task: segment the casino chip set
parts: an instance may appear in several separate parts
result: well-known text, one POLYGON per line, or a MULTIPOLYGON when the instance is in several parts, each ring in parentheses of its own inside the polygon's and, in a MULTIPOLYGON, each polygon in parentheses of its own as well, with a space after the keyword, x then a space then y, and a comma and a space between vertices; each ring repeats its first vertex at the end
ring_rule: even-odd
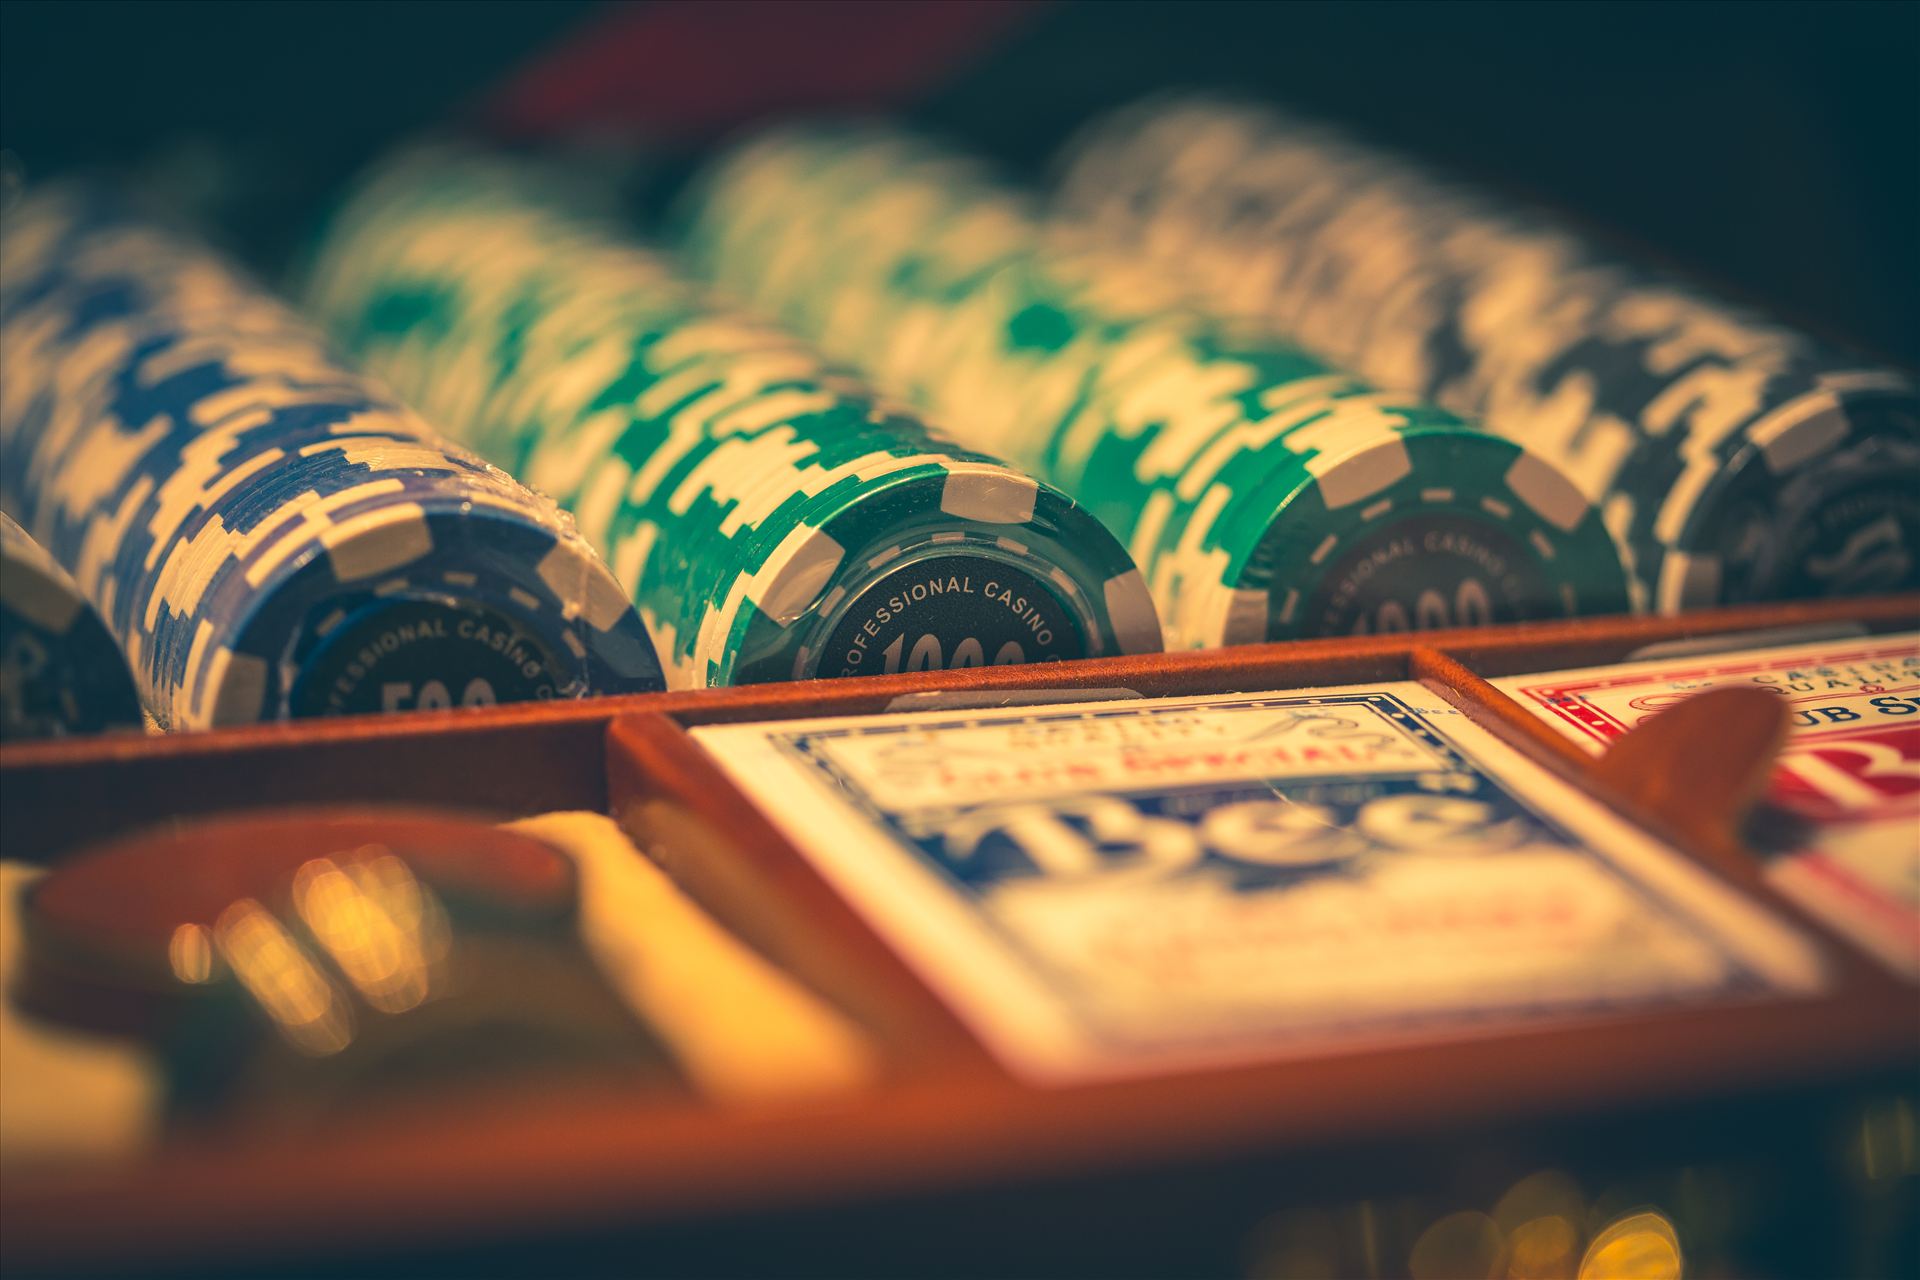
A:
POLYGON ((141 726, 140 701, 129 670, 113 638, 66 572, 10 518, 0 513, 0 741, 141 726))
POLYGON ((970 159, 877 125, 787 125, 721 153, 682 192, 666 255, 644 248, 555 168, 455 146, 410 147, 373 170, 325 227, 300 292, 365 375, 210 249, 135 216, 99 185, 44 185, 10 207, 0 261, 0 505, 21 523, 5 537, 3 710, 8 737, 134 724, 129 685, 161 728, 761 681, 972 667, 1240 643, 1880 590, 1920 583, 1920 407, 1910 383, 1596 256, 1574 239, 1318 127, 1215 101, 1149 101, 1095 122, 1067 152, 1050 216, 970 159), (772 313, 779 329, 726 300, 736 295, 772 313))
POLYGON ((1594 507, 1543 457, 1406 396, 1377 391, 1282 342, 1210 323, 1116 258, 1078 244, 1051 244, 1022 200, 965 159, 887 130, 858 127, 779 130, 721 159, 684 202, 686 257, 702 271, 768 307, 799 332, 940 416, 969 444, 1003 453, 1074 496, 1126 542, 1151 584, 1172 648, 1203 648, 1268 639, 1529 620, 1622 610, 1627 602, 1619 559, 1594 507))
POLYGON ((424 150, 400 157, 362 187, 332 225, 312 272, 311 303, 361 358, 438 421, 457 424, 472 445, 566 505, 633 594, 679 686, 993 665, 1158 650, 1160 628, 1140 575, 1114 538, 1073 500, 992 457, 958 449, 907 411, 880 400, 783 333, 721 306, 650 254, 542 199, 537 169, 460 151, 424 150))
POLYGON ((1515 211, 1339 133, 1262 108, 1207 99, 1148 100, 1093 123, 1062 157, 1059 215, 1180 274, 1216 310, 1259 321, 1341 366, 1475 417, 1561 466, 1604 511, 1630 565, 1637 609, 1667 613, 1731 602, 1864 593, 1920 586, 1920 401, 1910 380, 1713 301, 1673 279, 1618 264, 1540 216, 1515 211))
POLYGON ((58 186, 34 193, 9 212, 0 275, 0 355, 8 371, 0 401, 0 501, 69 573, 106 622, 162 728, 194 728, 305 714, 402 709, 661 687, 658 659, 624 592, 551 502, 438 436, 376 384, 337 363, 301 320, 201 248, 122 213, 104 193, 58 186))

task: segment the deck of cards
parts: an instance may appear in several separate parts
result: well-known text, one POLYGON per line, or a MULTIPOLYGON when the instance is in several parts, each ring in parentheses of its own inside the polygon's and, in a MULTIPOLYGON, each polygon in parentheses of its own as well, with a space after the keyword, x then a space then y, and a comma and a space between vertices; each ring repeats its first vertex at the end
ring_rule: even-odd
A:
POLYGON ((1749 836, 1766 856, 1769 882, 1901 974, 1920 982, 1920 633, 1905 633, 1510 677, 1494 683, 1572 739, 1596 752, 1669 704, 1712 686, 1749 685, 1778 693, 1790 707, 1789 734, 1768 788, 1769 808, 1749 836))
POLYGON ((1827 981, 1817 945, 1764 907, 1509 748, 1422 684, 1396 683, 1325 689, 724 725, 693 729, 697 740, 815 868, 1018 1075, 1045 1084, 1246 1062, 1711 1003, 1787 1000, 1819 992, 1827 981))

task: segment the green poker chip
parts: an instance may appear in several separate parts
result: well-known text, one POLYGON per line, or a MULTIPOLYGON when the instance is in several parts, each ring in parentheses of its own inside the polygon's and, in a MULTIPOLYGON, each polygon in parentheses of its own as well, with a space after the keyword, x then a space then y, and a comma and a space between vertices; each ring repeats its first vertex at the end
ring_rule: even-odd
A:
POLYGON ((1023 202, 962 158, 885 129, 819 126, 765 134, 717 160, 691 187, 680 214, 680 242, 687 262, 931 414, 967 444, 1005 456, 1071 495, 1126 545, 1147 576, 1172 648, 1618 612, 1628 603, 1620 557, 1598 511, 1560 471, 1538 455, 1411 397, 1381 393, 1285 344, 1234 329, 1186 309, 1165 281, 1078 241, 1048 237, 1023 202))
POLYGON ((1340 130, 1263 104, 1175 94, 1134 102, 1093 121, 1058 156, 1052 225, 1102 237, 1121 251, 1172 270, 1211 307, 1294 341, 1332 362, 1476 418, 1551 460, 1598 502, 1623 554, 1635 607, 1667 613, 1728 603, 1893 591, 1920 585, 1920 393, 1909 371, 1894 370, 1706 294, 1687 281, 1614 256, 1545 213, 1510 204, 1340 130))
POLYGON ((734 680, 873 674, 1076 658, 1099 651, 1101 620, 1110 607, 1082 584, 1105 584, 1103 565, 1087 560, 1077 542, 1087 519, 1062 498, 1015 482, 1001 468, 958 465, 910 473, 813 525, 803 525, 750 576, 738 579, 715 623, 729 632, 706 640, 701 650, 732 656, 734 680))
POLYGON ((612 230, 542 199, 538 171, 504 159, 450 148, 406 153, 369 177, 332 221, 307 278, 307 302, 366 364, 482 453, 561 503, 630 593, 679 687, 1030 662, 1158 650, 1162 635, 1151 598, 1128 554, 1089 512, 1059 491, 986 453, 959 448, 905 407, 883 401, 792 336, 721 302, 612 230))

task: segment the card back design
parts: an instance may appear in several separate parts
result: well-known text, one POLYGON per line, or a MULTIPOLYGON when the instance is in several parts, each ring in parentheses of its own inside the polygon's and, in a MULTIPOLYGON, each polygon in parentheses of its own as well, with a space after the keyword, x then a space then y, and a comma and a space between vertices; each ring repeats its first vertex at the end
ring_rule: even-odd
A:
POLYGON ((1790 731, 1770 781, 1766 806, 1750 826, 1749 839, 1766 858, 1769 881, 1904 976, 1920 982, 1920 632, 1503 678, 1494 683, 1563 733, 1595 752, 1660 709, 1705 688, 1742 684, 1771 690, 1787 701, 1790 731))
POLYGON ((1011 1068, 1035 1080, 1057 1081, 1280 1056, 1710 1001, 1770 999, 1818 990, 1821 966, 1809 943, 1740 895, 1519 756, 1418 684, 696 728, 695 737, 798 848, 1011 1068))

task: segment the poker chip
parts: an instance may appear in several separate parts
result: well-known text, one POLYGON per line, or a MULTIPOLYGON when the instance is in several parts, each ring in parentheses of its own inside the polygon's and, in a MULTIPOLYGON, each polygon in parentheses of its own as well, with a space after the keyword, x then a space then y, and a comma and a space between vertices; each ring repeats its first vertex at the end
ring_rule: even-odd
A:
POLYGON ((688 189, 679 215, 681 247, 695 270, 756 302, 837 358, 859 365, 883 388, 934 412, 965 444, 1002 454, 1073 496, 1124 542, 1146 575, 1173 648, 1614 612, 1626 606, 1623 570, 1596 508, 1543 457, 1409 396, 1379 391, 1283 343, 1195 312, 1165 280, 1074 236, 1049 236, 1025 201, 969 160, 899 133, 858 125, 787 128, 753 139, 715 161, 688 189))
POLYGON ((1900 589, 1920 584, 1920 399, 1911 380, 1721 302, 1661 273, 1617 261, 1540 214, 1515 209, 1329 128, 1263 107, 1186 97, 1145 101, 1096 121, 1061 156, 1056 221, 1180 274, 1214 309, 1256 323, 1380 383, 1410 388, 1552 459, 1601 507, 1629 565, 1636 606, 1669 612, 1724 603, 1900 589))
POLYGON ((653 645, 613 577, 553 504, 437 434, 375 382, 347 369, 297 317, 203 247, 140 221, 99 188, 72 186, 33 191, 9 212, 0 261, 0 355, 8 372, 0 396, 0 501, 72 577, 124 652, 147 707, 163 728, 193 728, 302 715, 439 707, 660 688, 653 645))
POLYGON ((28 1006, 64 1020, 120 1030, 152 1031, 174 1018, 211 959, 207 932, 233 903, 252 899, 279 910, 299 869, 316 859, 395 857, 465 921, 536 935, 570 937, 577 917, 578 879, 572 860, 536 839, 450 814, 362 806, 278 810, 262 814, 233 814, 136 834, 72 854, 29 890, 21 915, 25 962, 19 998, 28 1006))
POLYGON ((461 424, 465 442, 569 508, 584 536, 604 553, 659 643, 673 683, 683 687, 989 665, 1156 651, 1162 638, 1151 598, 1127 554, 1089 513, 1057 490, 987 454, 961 449, 906 408, 883 401, 798 341, 681 278, 662 260, 553 194, 542 169, 504 157, 436 145, 397 156, 365 180, 330 224, 307 275, 307 303, 364 362, 441 421, 461 424))
POLYGON ((570 856, 535 838, 446 812, 366 807, 329 807, 219 816, 128 837, 73 854, 27 891, 21 917, 24 962, 14 996, 24 1008, 67 1025, 144 1039, 158 1049, 167 1079, 167 1107, 175 1117, 295 1126, 326 1122, 364 1104, 545 1073, 597 1071, 676 1090, 684 1084, 658 1037, 634 1018, 579 944, 579 870, 570 856))
POLYGON ((124 657, 99 618, 67 574, 10 518, 0 513, 0 741, 143 727, 140 702, 124 657))
POLYGON ((585 1084, 687 1100, 687 1082, 671 1053, 652 1029, 637 1019, 575 945, 495 931, 454 931, 430 998, 396 1012, 366 1003, 366 993, 336 979, 300 923, 256 910, 227 924, 235 976, 221 975, 161 1042, 169 1118, 182 1125, 215 1124, 294 1140, 421 1104, 444 1108, 452 1095, 480 1105, 503 1090, 564 1089, 585 1084), (278 994, 282 984, 322 998, 318 1019, 278 994))

